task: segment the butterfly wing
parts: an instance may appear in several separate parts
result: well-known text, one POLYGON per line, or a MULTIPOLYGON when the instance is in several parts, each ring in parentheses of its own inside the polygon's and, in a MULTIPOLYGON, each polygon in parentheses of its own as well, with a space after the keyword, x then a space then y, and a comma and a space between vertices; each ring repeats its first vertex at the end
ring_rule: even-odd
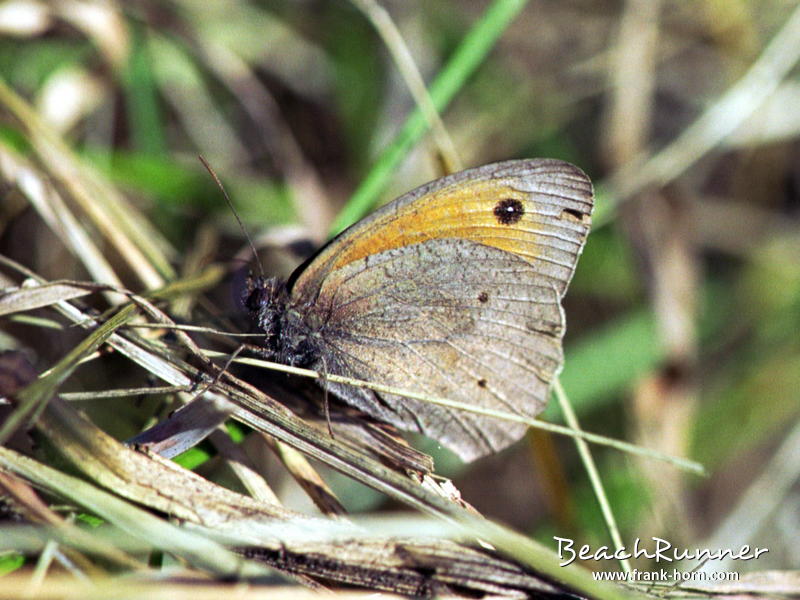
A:
POLYGON ((551 159, 505 161, 463 171, 431 182, 407 193, 377 210, 337 236, 306 266, 299 272, 293 287, 306 296, 311 296, 326 274, 359 259, 391 249, 441 238, 462 238, 510 252, 532 264, 558 290, 560 298, 564 294, 589 231, 593 200, 592 182, 579 168, 563 161, 551 159))
MULTIPOLYGON (((326 371, 532 417, 546 404, 550 382, 561 366, 564 322, 560 304, 588 234, 593 201, 591 182, 580 169, 558 160, 521 160, 482 166, 439 179, 401 196, 339 235, 293 278, 291 294, 296 305, 314 306, 322 353, 317 368, 326 371)), ((380 419, 435 438, 468 460, 503 448, 523 435, 525 426, 391 395, 329 383, 329 388, 351 404, 380 419)))
MULTIPOLYGON (((562 363, 561 340, 564 328, 557 290, 527 262, 503 250, 451 237, 394 249, 360 259, 332 272, 324 282, 316 301, 317 312, 327 316, 320 331, 324 360, 317 367, 330 373, 342 374, 481 407, 533 418, 545 406, 550 382, 562 363)), ((405 430, 418 431, 441 442, 467 460, 500 450, 521 437, 526 426, 413 399, 330 383, 330 390, 364 411, 405 430)))

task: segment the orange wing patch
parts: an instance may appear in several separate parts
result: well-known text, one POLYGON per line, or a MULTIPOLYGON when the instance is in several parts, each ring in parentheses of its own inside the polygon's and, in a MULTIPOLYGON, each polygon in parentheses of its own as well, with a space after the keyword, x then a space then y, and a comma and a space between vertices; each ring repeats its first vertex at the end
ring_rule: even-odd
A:
POLYGON ((433 239, 460 238, 504 250, 552 272, 560 294, 565 290, 590 227, 591 183, 579 169, 560 161, 510 161, 461 172, 417 189, 386 205, 335 238, 307 267, 296 283, 301 285, 367 256, 433 239))
MULTIPOLYGON (((492 209, 499 198, 518 198, 520 202, 525 203, 524 194, 490 181, 475 181, 465 186, 457 184, 422 197, 416 202, 406 205, 396 212, 384 215, 367 230, 347 242, 346 247, 340 247, 335 261, 330 264, 331 269, 339 268, 358 259, 390 249, 423 242, 429 239, 453 238, 476 239, 498 229, 498 223, 492 209)), ((509 239, 488 244, 512 252, 518 252, 518 244, 509 239)), ((530 241, 532 232, 526 232, 530 241)))

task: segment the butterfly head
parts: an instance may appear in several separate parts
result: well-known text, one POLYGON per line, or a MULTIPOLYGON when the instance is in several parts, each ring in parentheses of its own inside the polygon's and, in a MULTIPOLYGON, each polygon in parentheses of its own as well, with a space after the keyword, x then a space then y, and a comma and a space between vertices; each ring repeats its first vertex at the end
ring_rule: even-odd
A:
POLYGON ((320 351, 316 342, 317 337, 307 323, 303 313, 294 306, 285 280, 278 278, 251 277, 248 282, 244 303, 257 329, 265 334, 261 353, 268 359, 292 366, 306 367, 314 366, 319 357, 320 351))

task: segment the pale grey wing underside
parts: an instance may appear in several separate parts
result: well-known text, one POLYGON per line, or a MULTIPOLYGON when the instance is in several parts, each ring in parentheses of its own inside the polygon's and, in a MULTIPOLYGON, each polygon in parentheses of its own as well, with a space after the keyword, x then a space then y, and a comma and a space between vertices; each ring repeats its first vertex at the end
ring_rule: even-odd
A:
MULTIPOLYGON (((346 375, 478 406, 533 417, 545 407, 551 380, 561 367, 564 323, 558 292, 550 279, 538 275, 535 266, 507 252, 463 239, 449 238, 393 249, 361 259, 327 274, 315 302, 318 310, 328 316, 322 334, 327 364, 317 366, 325 372, 346 375)), ((526 426, 406 398, 330 383, 330 390, 365 412, 407 430, 418 431, 442 443, 467 461, 501 449, 523 436, 526 426)))

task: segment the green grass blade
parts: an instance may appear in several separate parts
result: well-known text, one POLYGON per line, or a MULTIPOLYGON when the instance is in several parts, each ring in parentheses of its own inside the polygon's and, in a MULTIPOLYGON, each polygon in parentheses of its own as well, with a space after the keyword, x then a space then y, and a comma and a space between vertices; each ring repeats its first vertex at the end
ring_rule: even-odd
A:
MULTIPOLYGON (((526 0, 495 0, 480 19, 468 33, 450 60, 430 86, 430 96, 437 111, 441 112, 463 86, 519 12, 526 5, 526 0)), ((428 129, 428 121, 418 107, 409 117, 393 142, 387 147, 370 172, 354 193, 333 224, 331 233, 335 234, 365 215, 377 200, 379 195, 402 160, 428 129)))

